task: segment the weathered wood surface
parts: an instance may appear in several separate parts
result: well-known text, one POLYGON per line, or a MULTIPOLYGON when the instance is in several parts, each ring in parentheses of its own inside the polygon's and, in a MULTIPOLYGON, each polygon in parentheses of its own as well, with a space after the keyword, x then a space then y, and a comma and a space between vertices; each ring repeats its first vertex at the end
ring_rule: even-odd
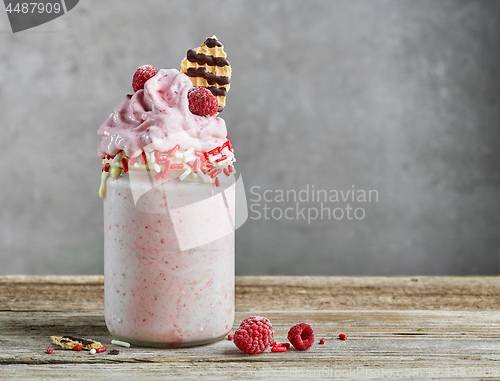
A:
POLYGON ((106 353, 95 355, 58 349, 50 356, 44 352, 50 344, 50 335, 69 332, 98 340, 112 348, 103 317, 103 281, 101 276, 79 277, 31 277, 9 276, 0 278, 0 379, 168 379, 323 379, 461 379, 500 379, 500 277, 237 277, 235 330, 241 320, 250 315, 265 315, 274 325, 277 341, 286 341, 287 330, 295 323, 307 322, 315 329, 317 338, 326 337, 326 345, 315 344, 309 351, 268 352, 252 356, 243 354, 228 339, 210 345, 186 349, 119 348, 121 354, 114 356, 106 353), (339 333, 345 333, 349 338, 344 342, 337 339, 339 333))

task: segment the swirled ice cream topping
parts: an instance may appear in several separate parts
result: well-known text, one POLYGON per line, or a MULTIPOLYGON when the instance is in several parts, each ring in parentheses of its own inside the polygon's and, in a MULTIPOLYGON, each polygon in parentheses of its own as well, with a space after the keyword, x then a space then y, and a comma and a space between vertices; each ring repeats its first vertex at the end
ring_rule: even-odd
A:
POLYGON ((206 152, 225 143, 227 132, 224 120, 218 117, 207 117, 195 115, 190 112, 187 94, 193 87, 192 83, 188 76, 175 69, 162 69, 145 83, 144 89, 138 90, 135 94, 125 96, 110 116, 98 129, 98 134, 103 138, 99 147, 99 154, 102 159, 108 154, 115 155, 123 149, 126 156, 131 158, 139 156, 143 151, 150 152, 154 151, 167 152, 177 145, 184 151, 192 147, 200 151, 206 152))

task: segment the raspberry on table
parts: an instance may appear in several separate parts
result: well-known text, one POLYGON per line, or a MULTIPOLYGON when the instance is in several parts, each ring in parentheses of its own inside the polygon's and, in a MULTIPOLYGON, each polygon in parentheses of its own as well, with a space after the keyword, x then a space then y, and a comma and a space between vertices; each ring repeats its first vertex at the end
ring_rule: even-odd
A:
POLYGON ((322 345, 325 344, 326 341, 325 338, 324 338, 320 339, 319 345, 320 344, 322 345))
POLYGON ((135 93, 139 90, 144 88, 144 86, 145 82, 157 74, 157 70, 151 65, 144 65, 140 67, 139 67, 135 73, 133 77, 132 87, 135 93))
POLYGON ((218 110, 218 102, 217 100, 208 89, 201 87, 195 87, 188 92, 189 109, 193 114, 201 116, 211 116, 215 114, 218 110))
POLYGON ((247 318, 243 321, 238 329, 234 334, 233 341, 238 348, 243 352, 249 354, 256 354, 264 351, 272 344, 274 337, 274 331, 270 321, 267 318, 258 316, 252 316, 247 318))
POLYGON ((347 338, 348 337, 344 334, 339 334, 339 339, 342 340, 346 340, 347 338))
POLYGON ((306 323, 301 323, 294 326, 289 330, 288 335, 288 339, 295 348, 299 350, 307 350, 313 345, 314 341, 314 332, 311 326, 306 323))

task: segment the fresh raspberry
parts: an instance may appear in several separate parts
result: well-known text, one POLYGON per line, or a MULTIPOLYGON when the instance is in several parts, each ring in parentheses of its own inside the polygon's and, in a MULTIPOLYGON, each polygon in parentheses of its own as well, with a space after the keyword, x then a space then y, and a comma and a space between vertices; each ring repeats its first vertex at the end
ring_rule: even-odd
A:
POLYGON ((139 90, 144 88, 144 86, 145 82, 157 74, 157 70, 151 65, 144 65, 140 67, 139 67, 135 73, 133 77, 132 87, 135 93, 139 90))
POLYGON ((342 340, 346 340, 347 338, 348 337, 344 334, 339 334, 339 339, 342 340))
POLYGON ((53 351, 51 347, 48 347, 46 351, 48 354, 52 354, 53 352, 53 351))
POLYGON ((314 341, 314 332, 311 326, 305 323, 301 323, 294 326, 289 330, 288 335, 288 339, 295 348, 299 350, 307 350, 313 345, 314 341))
POLYGON ((244 319, 237 331, 235 332, 233 340, 236 346, 243 352, 249 354, 255 354, 263 352, 270 346, 273 341, 274 335, 274 331, 270 321, 267 318, 258 316, 254 316, 244 319))
POLYGON ((188 95, 189 105, 189 109, 193 114, 201 116, 212 116, 217 112, 218 108, 218 102, 217 100, 208 89, 201 87, 195 87, 189 91, 188 95))
POLYGON ((324 338, 320 339, 319 345, 320 344, 322 345, 325 344, 326 341, 325 338, 324 338))

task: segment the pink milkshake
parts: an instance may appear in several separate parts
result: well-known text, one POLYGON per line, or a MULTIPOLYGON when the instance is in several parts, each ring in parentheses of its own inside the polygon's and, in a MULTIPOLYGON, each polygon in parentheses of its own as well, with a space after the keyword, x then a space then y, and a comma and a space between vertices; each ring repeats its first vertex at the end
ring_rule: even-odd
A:
POLYGON ((117 338, 139 345, 164 347, 198 345, 220 340, 230 331, 234 318, 234 153, 228 137, 224 120, 216 116, 222 109, 221 94, 225 95, 229 87, 230 67, 224 77, 213 69, 229 66, 218 40, 212 36, 191 57, 197 66, 197 71, 182 73, 174 69, 157 71, 151 67, 142 67, 138 81, 134 76, 134 94, 125 97, 97 132, 103 138, 98 151, 104 163, 99 194, 104 200, 104 230, 105 320, 110 333, 117 338), (206 89, 193 88, 193 83, 206 89), (199 82, 204 78, 207 85, 199 82))

